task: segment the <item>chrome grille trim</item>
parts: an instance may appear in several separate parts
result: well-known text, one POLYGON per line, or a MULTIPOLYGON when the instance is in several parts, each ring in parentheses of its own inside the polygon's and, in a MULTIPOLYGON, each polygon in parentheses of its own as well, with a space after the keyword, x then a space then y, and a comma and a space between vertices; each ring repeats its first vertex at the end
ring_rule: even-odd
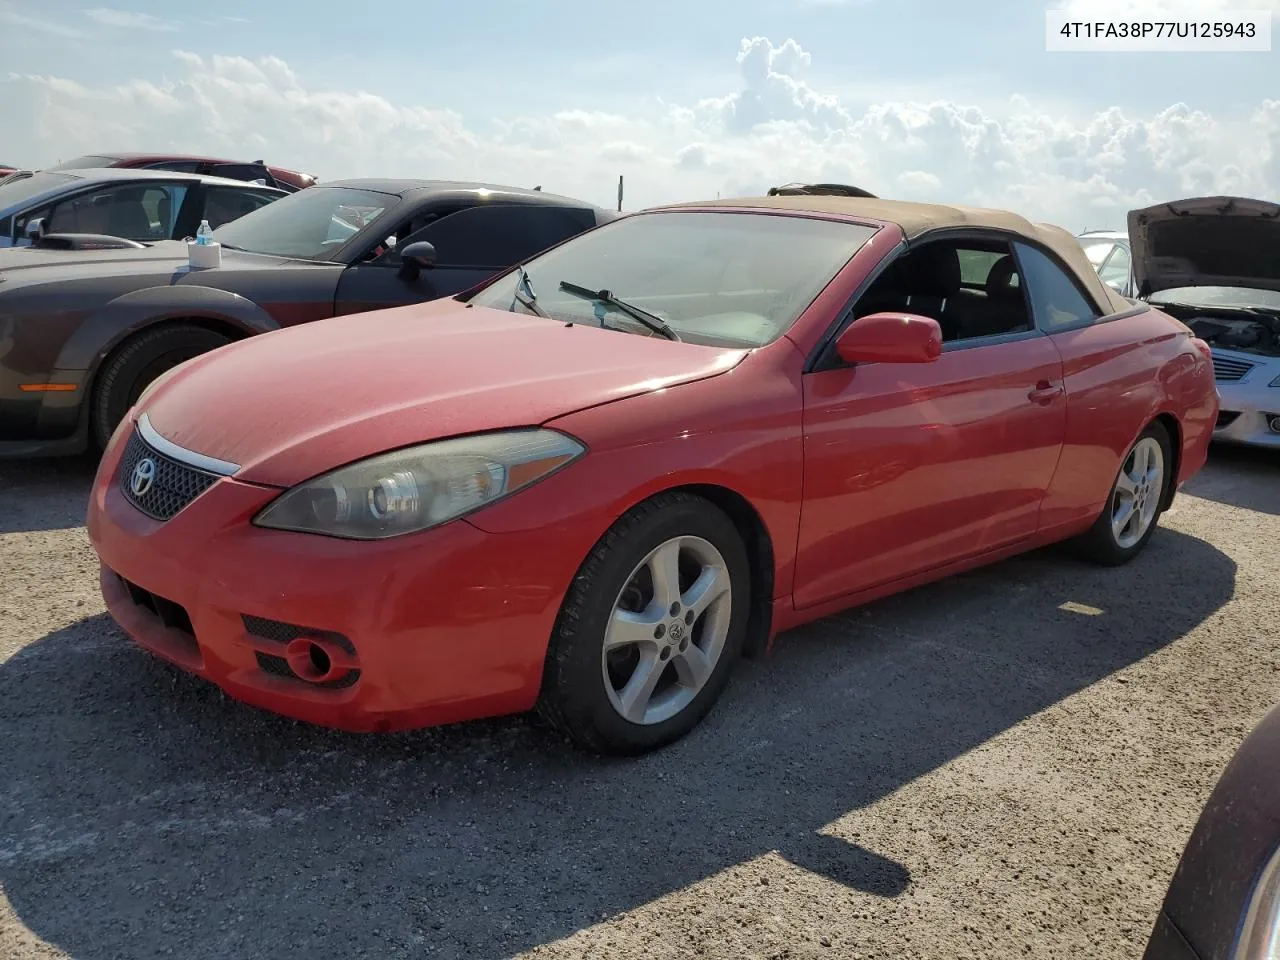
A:
POLYGON ((143 440, 155 451, 172 460, 204 472, 225 476, 232 476, 241 469, 240 465, 208 456, 185 448, 161 436, 150 423, 148 415, 144 412, 137 420, 137 429, 143 440))

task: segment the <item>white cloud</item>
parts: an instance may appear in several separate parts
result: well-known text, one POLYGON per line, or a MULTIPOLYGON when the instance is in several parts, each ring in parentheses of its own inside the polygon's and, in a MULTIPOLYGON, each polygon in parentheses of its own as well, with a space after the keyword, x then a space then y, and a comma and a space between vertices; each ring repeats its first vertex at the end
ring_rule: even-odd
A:
POLYGON ((771 185, 798 180, 852 183, 885 196, 1002 206, 1070 227, 1122 225, 1126 210, 1167 198, 1220 191, 1260 196, 1280 195, 1280 99, 1231 105, 1246 115, 1223 117, 1177 104, 1143 117, 1117 107, 1072 122, 1015 95, 999 113, 948 100, 890 101, 858 109, 813 87, 805 74, 811 57, 798 43, 745 38, 739 48, 740 89, 679 104, 656 103, 641 117, 582 110, 569 103, 555 113, 477 121, 444 107, 398 103, 370 93, 315 87, 279 59, 175 53, 173 76, 94 89, 56 76, 22 75, 0 82, 0 121, 15 162, 37 165, 95 150, 130 149, 209 153, 292 166, 328 180, 363 175, 440 177, 524 184, 612 205, 619 173, 626 176, 627 208, 685 199, 761 193, 771 185))
POLYGON ((106 26, 129 30, 141 30, 167 32, 177 30, 176 25, 149 14, 106 8, 94 8, 84 11, 87 17, 106 26))

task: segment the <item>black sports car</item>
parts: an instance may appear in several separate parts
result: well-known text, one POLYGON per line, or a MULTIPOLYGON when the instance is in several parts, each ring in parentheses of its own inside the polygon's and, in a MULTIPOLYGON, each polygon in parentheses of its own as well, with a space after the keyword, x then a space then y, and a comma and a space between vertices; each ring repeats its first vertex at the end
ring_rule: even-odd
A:
POLYGON ((335 315, 351 314, 454 295, 550 246, 621 215, 586 203, 536 190, 481 184, 414 180, 348 180, 319 185, 288 195, 215 230, 212 238, 222 246, 221 267, 192 269, 183 241, 163 241, 144 244, 118 239, 49 234, 30 247, 0 251, 0 457, 70 454, 105 445, 116 425, 150 381, 180 362, 240 338, 335 315))

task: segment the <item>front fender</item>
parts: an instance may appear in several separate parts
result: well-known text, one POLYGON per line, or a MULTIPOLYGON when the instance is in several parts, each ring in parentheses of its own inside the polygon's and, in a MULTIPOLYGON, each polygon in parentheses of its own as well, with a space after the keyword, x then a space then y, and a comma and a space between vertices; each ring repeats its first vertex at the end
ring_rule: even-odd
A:
POLYGON ((222 289, 192 284, 177 284, 142 288, 119 296, 89 314, 62 348, 56 366, 59 370, 86 371, 95 368, 110 351, 127 337, 156 323, 178 318, 200 318, 221 321, 248 335, 268 332, 279 328, 279 324, 258 304, 238 294, 222 289))

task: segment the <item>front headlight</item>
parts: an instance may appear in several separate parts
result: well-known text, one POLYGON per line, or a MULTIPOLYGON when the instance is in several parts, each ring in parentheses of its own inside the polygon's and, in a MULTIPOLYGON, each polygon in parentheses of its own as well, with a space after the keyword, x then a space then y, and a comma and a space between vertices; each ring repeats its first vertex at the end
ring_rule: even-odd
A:
POLYGON ((1232 957, 1236 960, 1274 960, 1280 956, 1280 851, 1276 851, 1264 868, 1255 885, 1232 957))
POLYGON ((252 521, 258 526, 361 540, 377 540, 428 529, 464 515, 507 496, 546 477, 584 454, 586 447, 570 436, 548 429, 521 429, 474 435, 418 445, 359 461, 295 486, 265 507, 252 521))

